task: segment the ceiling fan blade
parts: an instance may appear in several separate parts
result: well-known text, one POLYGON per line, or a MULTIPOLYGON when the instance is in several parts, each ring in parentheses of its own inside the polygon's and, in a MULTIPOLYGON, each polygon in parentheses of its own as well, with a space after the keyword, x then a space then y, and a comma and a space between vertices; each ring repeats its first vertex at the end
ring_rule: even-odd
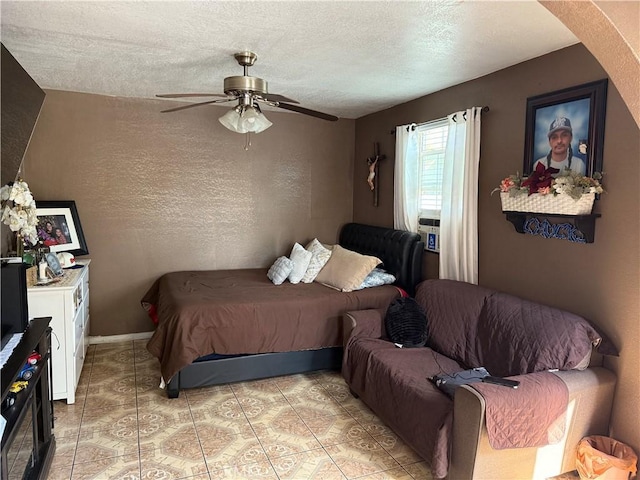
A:
POLYGON ((227 95, 223 94, 201 93, 182 93, 180 94, 157 94, 156 97, 163 98, 175 98, 198 97, 204 97, 208 96, 223 97, 228 97, 227 95))
POLYGON ((222 103, 232 101, 237 99, 234 98, 228 98, 221 100, 214 100, 186 105, 185 105, 164 110, 161 111, 161 113, 165 113, 178 111, 191 108, 209 104, 218 103, 222 103))
POLYGON ((298 101, 288 98, 282 95, 267 93, 265 94, 260 94, 261 98, 267 101, 272 102, 285 102, 297 104, 299 103, 298 101))
POLYGON ((306 108, 296 105, 292 105, 285 103, 279 103, 274 106, 299 113, 316 117, 324 120, 333 121, 337 121, 338 117, 332 115, 317 111, 306 108))

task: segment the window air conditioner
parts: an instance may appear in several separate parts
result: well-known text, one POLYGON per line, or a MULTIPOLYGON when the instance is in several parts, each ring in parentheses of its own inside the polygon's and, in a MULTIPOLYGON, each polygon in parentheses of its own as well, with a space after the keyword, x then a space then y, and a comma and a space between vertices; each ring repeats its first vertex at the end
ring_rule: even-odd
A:
POLYGON ((425 250, 435 252, 439 252, 439 219, 419 219, 418 232, 425 245, 425 250))

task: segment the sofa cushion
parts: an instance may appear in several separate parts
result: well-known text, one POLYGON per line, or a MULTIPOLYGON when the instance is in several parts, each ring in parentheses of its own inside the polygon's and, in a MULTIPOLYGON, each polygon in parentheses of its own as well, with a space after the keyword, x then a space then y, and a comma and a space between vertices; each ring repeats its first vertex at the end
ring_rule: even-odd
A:
POLYGON ((487 298, 478 322, 477 337, 480 359, 492 376, 509 376, 537 372, 551 369, 568 370, 576 368, 601 340, 600 335, 586 320, 579 316, 559 309, 521 299, 504 293, 498 292, 487 298))
POLYGON ((419 284, 416 291, 416 300, 425 310, 427 320, 429 337, 427 345, 437 351, 459 362, 467 368, 473 368, 483 366, 477 353, 476 348, 477 324, 485 299, 491 295, 494 291, 472 284, 450 280, 427 280, 419 284))

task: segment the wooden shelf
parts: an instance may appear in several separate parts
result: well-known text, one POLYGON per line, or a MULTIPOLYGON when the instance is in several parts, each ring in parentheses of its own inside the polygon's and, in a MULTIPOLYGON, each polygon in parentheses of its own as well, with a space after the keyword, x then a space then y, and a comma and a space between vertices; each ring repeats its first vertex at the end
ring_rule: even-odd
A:
POLYGON ((554 238, 566 240, 578 243, 593 243, 595 235, 595 219, 601 217, 601 214, 577 215, 545 214, 526 212, 503 211, 507 220, 513 224, 515 229, 518 233, 542 236, 546 238, 554 238))

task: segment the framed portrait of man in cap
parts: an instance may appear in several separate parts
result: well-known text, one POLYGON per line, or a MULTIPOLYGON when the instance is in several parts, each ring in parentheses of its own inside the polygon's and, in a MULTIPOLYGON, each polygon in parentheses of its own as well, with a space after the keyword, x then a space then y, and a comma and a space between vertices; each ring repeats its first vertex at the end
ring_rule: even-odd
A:
POLYGON ((523 171, 525 175, 541 167, 562 170, 569 169, 574 172, 589 176, 596 172, 602 172, 602 160, 607 84, 607 79, 528 98, 526 111, 525 148, 523 171))

